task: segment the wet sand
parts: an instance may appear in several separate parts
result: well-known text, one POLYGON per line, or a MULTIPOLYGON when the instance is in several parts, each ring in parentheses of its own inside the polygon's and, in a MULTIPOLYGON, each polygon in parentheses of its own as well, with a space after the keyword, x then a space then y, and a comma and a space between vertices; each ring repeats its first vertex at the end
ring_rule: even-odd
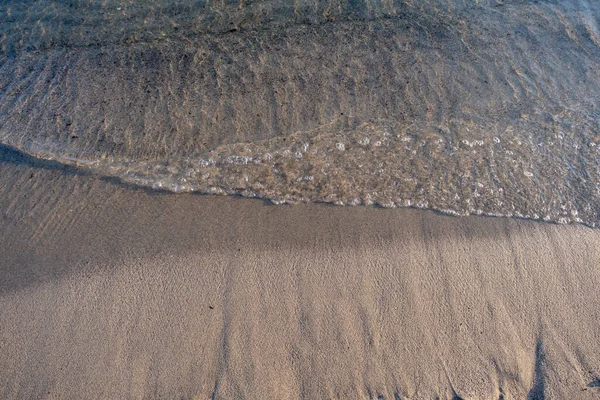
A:
POLYGON ((59 165, 4 152, 0 159, 0 398, 184 398, 188 399, 273 398, 506 398, 597 398, 600 394, 600 231, 576 225, 557 225, 502 218, 440 216, 430 211, 317 205, 271 206, 257 200, 210 196, 158 193, 121 185, 59 165))

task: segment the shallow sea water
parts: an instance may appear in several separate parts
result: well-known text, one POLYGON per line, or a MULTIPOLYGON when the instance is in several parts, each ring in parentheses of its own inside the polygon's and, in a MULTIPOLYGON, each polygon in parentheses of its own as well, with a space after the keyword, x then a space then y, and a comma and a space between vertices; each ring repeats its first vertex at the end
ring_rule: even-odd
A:
POLYGON ((165 1, 42 1, 0 0, 0 143, 36 156, 79 166, 135 184, 179 192, 233 194, 268 199, 275 203, 321 202, 428 208, 459 215, 477 214, 511 216, 565 223, 577 222, 596 227, 600 222, 600 3, 589 1, 367 1, 207 1, 195 0, 165 1))

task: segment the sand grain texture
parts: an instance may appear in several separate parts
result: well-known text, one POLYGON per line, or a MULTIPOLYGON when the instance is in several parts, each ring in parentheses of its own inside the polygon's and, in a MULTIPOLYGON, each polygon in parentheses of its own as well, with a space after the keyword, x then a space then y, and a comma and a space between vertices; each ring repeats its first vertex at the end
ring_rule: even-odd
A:
POLYGON ((505 398, 597 398, 600 394, 600 285, 600 231, 578 226, 563 226, 499 218, 449 217, 419 210, 318 206, 268 206, 259 201, 221 197, 163 194, 125 187, 50 163, 35 162, 19 154, 2 155, 0 189, 0 398, 157 398, 221 399, 292 398, 505 398))

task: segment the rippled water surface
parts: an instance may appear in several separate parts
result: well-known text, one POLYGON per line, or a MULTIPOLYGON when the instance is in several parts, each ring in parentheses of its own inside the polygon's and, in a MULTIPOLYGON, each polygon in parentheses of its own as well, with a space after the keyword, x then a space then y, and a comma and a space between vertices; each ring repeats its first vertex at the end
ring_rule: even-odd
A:
POLYGON ((591 1, 380 1, 366 0, 222 1, 180 0, 128 1, 72 0, 46 1, 0 0, 0 142, 38 157, 74 164, 136 184, 180 192, 192 191, 262 197, 277 203, 305 201, 431 208, 454 214, 504 215, 599 226, 600 217, 600 3, 591 1))

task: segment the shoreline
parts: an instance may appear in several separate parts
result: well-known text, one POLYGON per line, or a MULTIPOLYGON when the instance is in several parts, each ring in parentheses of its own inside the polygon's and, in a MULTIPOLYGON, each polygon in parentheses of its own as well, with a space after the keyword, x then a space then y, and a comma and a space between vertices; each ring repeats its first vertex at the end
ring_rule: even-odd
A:
POLYGON ((305 201, 276 203, 273 199, 263 197, 251 197, 238 193, 228 193, 224 191, 220 193, 207 193, 196 191, 175 192, 167 189, 159 188, 152 188, 146 185, 129 182, 118 177, 98 173, 84 164, 74 164, 66 163, 50 158, 42 158, 31 155, 17 148, 4 144, 0 144, 0 162, 15 165, 27 166, 36 169, 59 171, 68 175, 79 175, 101 180, 109 184, 115 185, 123 189, 146 192, 150 195, 180 195, 225 197, 235 199, 243 199, 260 202, 268 206, 311 206, 326 207, 330 206, 339 207, 363 207, 381 209, 392 209, 413 210, 431 212, 437 215, 463 218, 465 217, 504 218, 554 225, 572 225, 581 226, 592 229, 597 229, 597 226, 591 225, 581 221, 560 222, 559 220, 537 219, 526 216, 494 214, 484 212, 480 213, 462 214, 452 210, 444 210, 433 208, 413 206, 400 206, 388 207, 378 204, 339 204, 334 202, 320 201, 305 201))

